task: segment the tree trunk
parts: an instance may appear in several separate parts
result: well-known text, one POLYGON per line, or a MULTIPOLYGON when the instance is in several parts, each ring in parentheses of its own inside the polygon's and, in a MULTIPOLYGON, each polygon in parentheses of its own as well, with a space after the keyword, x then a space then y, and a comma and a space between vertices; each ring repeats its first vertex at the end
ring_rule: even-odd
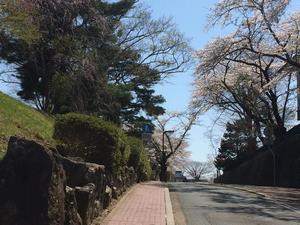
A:
POLYGON ((165 161, 166 162, 162 162, 160 166, 160 181, 165 182, 167 182, 167 162, 165 161))
POLYGON ((168 162, 168 159, 165 153, 163 152, 161 156, 160 165, 160 181, 165 182, 169 181, 168 180, 167 173, 168 162))
POLYGON ((275 127, 273 133, 274 131, 275 140, 276 142, 280 142, 284 139, 287 132, 286 127, 285 129, 284 125, 281 124, 275 127))

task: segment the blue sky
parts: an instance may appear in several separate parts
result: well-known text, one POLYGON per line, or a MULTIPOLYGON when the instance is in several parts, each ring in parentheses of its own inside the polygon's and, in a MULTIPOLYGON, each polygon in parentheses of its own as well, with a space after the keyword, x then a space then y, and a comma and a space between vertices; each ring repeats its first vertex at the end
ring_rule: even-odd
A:
MULTIPOLYGON (((206 20, 209 10, 216 1, 214 0, 190 0, 186 1, 178 0, 144 0, 140 2, 143 2, 152 8, 154 17, 170 16, 177 25, 179 30, 185 34, 187 38, 191 39, 191 46, 195 49, 199 49, 205 47, 206 44, 215 37, 223 35, 221 29, 217 29, 209 31, 205 30, 206 20)), ((161 94, 166 98, 165 108, 169 111, 180 111, 185 110, 190 100, 192 92, 192 86, 194 67, 185 73, 177 74, 166 82, 156 87, 157 93, 161 94)), ((213 117, 212 113, 206 113, 200 117, 200 126, 194 126, 190 132, 189 139, 189 150, 192 153, 191 158, 198 161, 205 161, 210 153, 214 150, 209 139, 208 134, 213 121, 213 117)))

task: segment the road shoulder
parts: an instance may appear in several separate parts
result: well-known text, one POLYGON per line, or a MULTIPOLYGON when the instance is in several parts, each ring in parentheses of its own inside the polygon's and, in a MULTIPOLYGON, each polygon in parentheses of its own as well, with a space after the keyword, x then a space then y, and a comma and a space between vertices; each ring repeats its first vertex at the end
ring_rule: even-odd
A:
POLYGON ((300 215, 300 204, 299 205, 299 207, 295 207, 295 202, 300 203, 300 194, 300 189, 289 188, 273 187, 257 186, 243 185, 221 184, 213 184, 215 185, 229 188, 233 188, 241 191, 245 191, 250 193, 255 194, 285 208, 295 212, 300 215), (291 192, 295 191, 299 192, 299 195, 295 195, 292 199, 289 194, 289 197, 284 197, 291 192))
POLYGON ((174 216, 172 206, 170 195, 169 188, 166 187, 165 190, 165 197, 166 213, 166 224, 169 225, 175 225, 174 218, 174 216))
POLYGON ((172 205, 173 215, 175 224, 178 225, 187 225, 184 213, 183 213, 179 199, 177 193, 172 191, 168 193, 170 193, 170 197, 172 205))

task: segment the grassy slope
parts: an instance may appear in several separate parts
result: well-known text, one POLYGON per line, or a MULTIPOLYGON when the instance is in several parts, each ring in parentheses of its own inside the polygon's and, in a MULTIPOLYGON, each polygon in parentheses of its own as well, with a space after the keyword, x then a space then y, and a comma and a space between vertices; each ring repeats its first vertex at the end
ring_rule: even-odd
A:
POLYGON ((46 142, 51 143, 53 142, 52 138, 53 128, 53 119, 48 116, 43 114, 32 108, 0 92, 0 159, 3 157, 7 144, 9 137, 13 135, 46 142))

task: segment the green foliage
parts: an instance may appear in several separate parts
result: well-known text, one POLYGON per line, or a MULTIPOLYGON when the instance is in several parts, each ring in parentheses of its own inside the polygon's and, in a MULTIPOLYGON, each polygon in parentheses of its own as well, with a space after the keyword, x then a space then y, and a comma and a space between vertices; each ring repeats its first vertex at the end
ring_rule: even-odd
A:
POLYGON ((129 157, 128 166, 134 168, 136 172, 138 177, 138 181, 145 181, 150 179, 151 175, 152 172, 150 163, 150 159, 144 147, 143 143, 140 139, 133 137, 128 137, 128 144, 129 142, 131 152, 129 157))
POLYGON ((3 30, 13 38, 16 38, 22 40, 28 44, 32 43, 40 38, 41 36, 37 26, 33 24, 30 13, 32 13, 30 10, 29 4, 26 4, 24 1, 18 0, 13 1, 9 0, 1 0, 0 7, 0 12, 1 16, 0 21, 0 30, 3 30), (23 9, 27 8, 27 10, 23 9))
POLYGON ((132 128, 131 133, 138 133, 135 128, 139 129, 141 123, 150 123, 146 118, 153 118, 164 113, 165 109, 161 106, 165 99, 160 95, 156 95, 154 88, 161 80, 172 74, 184 71, 190 59, 191 48, 188 46, 188 42, 168 18, 153 19, 149 10, 142 6, 135 0, 102 1, 96 0, 87 0, 83 1, 71 0, 66 1, 56 0, 18 0, 14 1, 4 0, 0 4, 0 46, 1 44, 0 59, 14 67, 16 71, 10 74, 20 82, 20 91, 16 94, 31 104, 35 104, 37 108, 50 114, 60 114, 72 112, 92 114, 114 123, 125 125, 132 128))
POLYGON ((161 105, 165 101, 163 97, 155 94, 154 86, 169 75, 182 70, 189 59, 187 52, 189 48, 180 33, 176 31, 174 24, 167 19, 153 19, 150 12, 139 6, 136 0, 121 0, 114 2, 110 2, 95 0, 77 1, 73 0, 67 1, 54 0, 50 1, 40 0, 18 0, 14 1, 4 0, 1 6, 0 16, 2 20, 0 32, 0 42, 1 46, 0 59, 16 67, 16 72, 12 75, 19 80, 21 89, 17 94, 25 101, 35 104, 38 109, 53 114, 59 114, 73 112, 94 114, 106 120, 121 124, 127 124, 131 127, 139 126, 135 123, 148 122, 142 115, 149 117, 157 116, 164 113, 164 109, 161 105))
POLYGON ((8 140, 10 136, 15 135, 39 141, 47 142, 50 144, 54 144, 54 140, 52 139, 53 131, 53 126, 54 122, 52 118, 40 112, 35 109, 20 102, 0 92, 0 155, 3 155, 6 149, 8 140))
POLYGON ((71 113, 68 114, 57 116, 55 124, 54 134, 54 138, 64 144, 68 145, 70 149, 80 149, 80 151, 75 152, 78 156, 82 157, 87 161, 100 164, 105 165, 107 172, 114 176, 120 175, 123 171, 129 158, 130 152, 130 148, 127 142, 127 137, 121 128, 116 125, 93 116, 71 113))
POLYGON ((4 157, 5 153, 4 152, 0 152, 0 160, 4 157))
POLYGON ((252 125, 251 121, 243 119, 236 121, 232 123, 227 123, 225 132, 221 141, 220 147, 218 150, 218 155, 217 155, 214 163, 217 169, 222 170, 228 170, 236 166, 242 162, 248 159, 255 151, 257 147, 256 138, 253 136, 252 125))
POLYGON ((49 86, 51 97, 55 103, 54 107, 54 111, 62 113, 67 113, 72 111, 71 107, 68 103, 71 99, 73 80, 68 75, 64 74, 55 74, 50 83, 50 88, 49 86))
POLYGON ((17 94, 24 100, 34 102, 39 109, 52 113, 60 113, 65 110, 66 106, 73 111, 88 111, 90 105, 95 105, 94 100, 97 101, 103 95, 100 83, 107 84, 107 70, 116 51, 114 49, 115 38, 113 34, 113 27, 126 12, 131 8, 135 1, 131 0, 122 0, 117 3, 100 2, 96 0, 78 1, 65 1, 55 0, 51 1, 39 0, 16 1, 4 0, 0 7, 1 28, 0 33, 1 48, 0 57, 10 63, 18 66, 16 76, 21 82, 21 91, 17 94), (57 74, 68 75, 72 89, 67 89, 68 98, 64 98, 65 92, 57 92, 57 74), (30 42, 25 40, 30 39, 24 29, 37 38, 30 42), (37 30, 39 35, 35 35, 31 28, 37 30), (32 24, 26 26, 27 21, 32 24))

